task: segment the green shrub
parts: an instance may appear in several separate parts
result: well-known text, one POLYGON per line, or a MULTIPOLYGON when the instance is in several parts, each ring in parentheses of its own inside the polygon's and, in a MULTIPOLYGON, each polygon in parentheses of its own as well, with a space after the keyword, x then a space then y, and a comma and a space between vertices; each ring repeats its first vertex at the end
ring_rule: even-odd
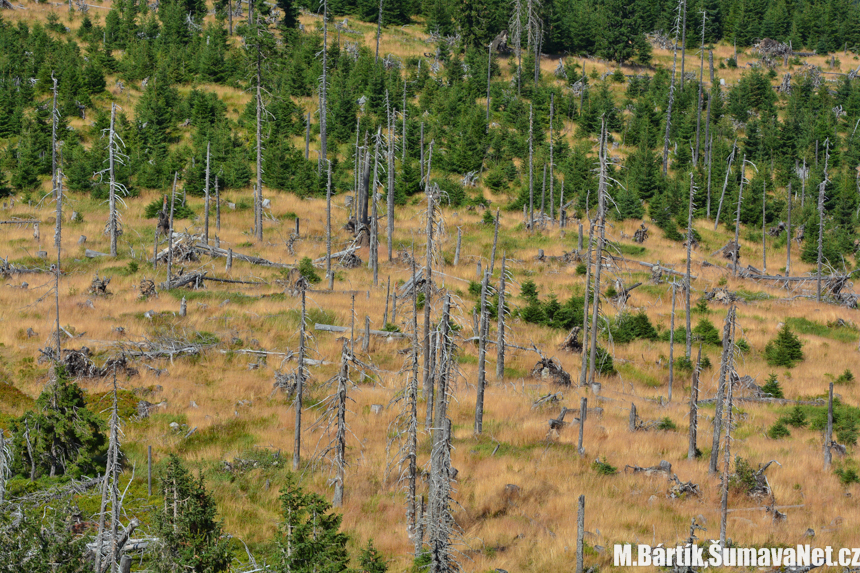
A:
POLYGON ((658 339, 658 333, 643 310, 636 314, 632 314, 625 312, 617 315, 613 325, 611 326, 610 331, 614 342, 621 344, 628 343, 638 339, 654 340, 658 339))
POLYGON ((752 350, 748 343, 745 339, 740 339, 735 342, 736 347, 743 353, 747 354, 752 350))
POLYGON ((495 226, 495 219, 490 210, 486 209, 484 212, 482 219, 482 224, 490 226, 495 226))
POLYGON ((807 424, 807 418, 805 413, 803 409, 800 405, 795 405, 791 412, 788 416, 784 418, 785 423, 793 427, 800 428, 804 428, 807 424))
POLYGON ((580 276, 583 276, 587 274, 587 268, 585 264, 586 263, 579 263, 576 268, 576 274, 580 276))
POLYGON ((729 478, 729 488, 735 492, 747 494, 756 486, 755 471, 749 463, 744 458, 736 457, 735 472, 729 478))
POLYGON ((769 428, 767 432, 767 436, 772 439, 781 439, 786 437, 790 437, 790 432, 786 425, 785 420, 779 419, 769 428))
POLYGON ((771 373, 766 383, 762 388, 762 391, 769 395, 770 397, 775 398, 783 399, 784 395, 783 391, 780 386, 776 376, 776 374, 771 373))
POLYGON ((843 485, 849 485, 853 483, 860 483, 860 476, 857 471, 854 467, 839 467, 834 470, 834 472, 838 477, 840 481, 843 485))
POLYGON ((693 310, 693 312, 700 314, 705 315, 709 314, 710 310, 709 309, 707 300, 705 298, 701 298, 696 304, 693 310))
POLYGON ((789 368, 793 367, 796 363, 804 359, 802 351, 802 344, 796 335, 790 329, 788 325, 784 325, 779 331, 776 337, 767 344, 765 350, 765 356, 768 364, 772 366, 781 366, 789 368))
POLYGON ((854 384, 853 383, 855 379, 853 373, 847 368, 843 373, 838 376, 834 381, 834 385, 854 384))
POLYGON ((592 468, 600 475, 604 475, 608 476, 617 474, 618 471, 616 467, 608 463, 605 458, 601 461, 600 459, 595 460, 592 464, 592 468))
POLYGON ((705 344, 716 346, 722 346, 722 341, 721 334, 711 322, 707 318, 702 318, 692 330, 695 339, 701 341, 705 344))
POLYGON ((658 430, 671 431, 677 431, 677 426, 668 416, 662 418, 656 426, 658 430))
POLYGON ((538 301, 538 293, 537 288, 535 284, 531 279, 526 279, 521 286, 520 297, 528 301, 538 301))
POLYGON ((321 277, 317 274, 312 261, 309 257, 304 257, 300 262, 298 269, 303 277, 308 280, 311 284, 315 284, 321 282, 321 277))
MULTIPOLYGON (((178 201, 174 203, 173 215, 175 220, 184 219, 189 219, 194 216, 194 212, 187 205, 183 205, 178 201)), ((144 213, 145 218, 149 219, 158 217, 158 214, 161 210, 163 205, 162 200, 157 199, 146 205, 144 213)), ((169 203, 168 205, 168 214, 169 212, 169 203)))

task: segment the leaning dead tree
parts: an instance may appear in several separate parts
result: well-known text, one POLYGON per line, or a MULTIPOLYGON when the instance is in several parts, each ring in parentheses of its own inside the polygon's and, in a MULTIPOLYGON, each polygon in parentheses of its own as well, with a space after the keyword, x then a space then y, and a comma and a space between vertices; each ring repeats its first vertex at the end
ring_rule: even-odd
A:
POLYGON ((828 182, 829 144, 829 138, 825 140, 825 162, 822 182, 819 184, 818 203, 817 207, 819 216, 817 251, 817 302, 821 302, 822 286, 822 263, 823 243, 824 221, 824 211, 825 189, 828 182))
POLYGON ((486 377, 486 349, 489 323, 487 312, 487 304, 488 286, 490 271, 486 270, 483 277, 480 302, 480 314, 478 318, 478 333, 479 341, 477 395, 476 399, 474 433, 479 436, 482 432, 483 424, 484 396, 486 377))
POLYGON ((737 211, 735 223, 735 227, 734 244, 735 246, 732 258, 733 275, 737 276, 739 253, 740 249, 739 240, 740 218, 743 195, 744 184, 746 180, 745 173, 746 164, 745 153, 742 158, 741 169, 741 180, 738 197, 737 206, 737 211))
POLYGON ((503 252, 499 282, 497 312, 497 353, 496 376, 498 380, 504 380, 505 356, 505 333, 506 335, 505 324, 506 319, 505 312, 506 266, 506 256, 503 252))
POLYGON ((731 150, 727 159, 727 168, 723 187, 719 202, 714 224, 714 230, 716 230, 719 223, 723 203, 727 188, 732 166, 734 160, 737 147, 736 146, 737 141, 735 139, 731 150))

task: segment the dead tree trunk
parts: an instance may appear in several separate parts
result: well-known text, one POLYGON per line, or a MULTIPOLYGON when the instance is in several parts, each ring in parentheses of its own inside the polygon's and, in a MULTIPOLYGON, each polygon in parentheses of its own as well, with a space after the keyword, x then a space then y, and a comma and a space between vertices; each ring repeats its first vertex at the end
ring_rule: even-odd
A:
POLYGON ((585 507, 585 495, 580 495, 578 499, 577 526, 577 542, 576 549, 577 553, 576 560, 576 573, 583 573, 584 565, 584 535, 585 531, 584 527, 585 507))
POLYGON ((550 192, 549 205, 549 211, 550 220, 554 222, 554 146, 553 137, 554 105, 554 92, 550 92, 550 114, 549 137, 549 188, 550 192))
POLYGON ((829 383, 828 405, 827 424, 826 426, 824 444, 824 467, 825 471, 829 471, 832 461, 832 443, 833 421, 833 381, 829 383))
MULTIPOLYGON (((417 307, 417 288, 412 288, 412 299, 413 307, 412 330, 411 373, 408 383, 406 392, 407 424, 407 444, 406 448, 407 464, 407 520, 408 534, 413 542, 416 557, 421 554, 423 542, 422 536, 419 536, 420 520, 417 515, 418 511, 416 507, 417 455, 418 397, 419 371, 419 355, 421 351, 418 332, 417 307)), ((412 267, 412 284, 415 285, 415 263, 413 256, 412 267)))
POLYGON ((387 148, 387 167, 388 173, 387 198, 387 213, 386 217, 387 227, 387 242, 388 258, 389 264, 393 259, 393 237, 395 225, 395 198, 394 135, 395 119, 393 111, 390 113, 387 148))
POLYGON ((336 474, 334 484, 333 507, 341 507, 343 503, 345 471, 346 423, 345 419, 347 394, 347 384, 349 380, 349 358, 351 354, 347 347, 348 342, 344 341, 342 350, 341 369, 337 379, 337 389, 335 397, 335 413, 337 427, 334 448, 334 458, 336 474))
POLYGON ((763 273, 767 276, 766 242, 766 238, 767 234, 766 229, 766 183, 764 183, 763 186, 762 213, 763 220, 762 221, 762 240, 763 252, 762 256, 763 260, 763 273))
POLYGON ((52 110, 52 136, 51 141, 52 163, 52 193, 55 199, 57 198, 57 183, 56 179, 57 175, 57 133, 59 114, 57 108, 57 79, 53 77, 53 71, 51 77, 53 83, 51 91, 53 95, 52 110))
POLYGON ((787 223, 786 258, 786 277, 790 276, 791 256, 791 245, 792 239, 791 220, 792 198, 792 185, 790 180, 787 189, 787 208, 788 212, 787 219, 787 223))
POLYGON ((484 401, 484 396, 486 377, 486 346, 488 333, 487 306, 487 294, 490 271, 485 271, 482 283, 480 305, 479 328, 478 379, 477 384, 477 393, 475 415, 475 426, 474 433, 479 436, 482 432, 484 401))
POLYGON ((720 367, 718 389, 715 403, 714 424, 712 447, 709 463, 709 473, 716 474, 718 465, 720 438, 722 427, 723 400, 726 393, 727 378, 730 378, 729 363, 730 355, 733 351, 731 338, 732 326, 734 319, 735 307, 733 302, 727 313, 724 325, 723 334, 723 346, 720 367))
MULTIPOLYGON (((824 220, 824 208, 825 188, 828 182, 829 143, 829 137, 825 142, 826 149, 825 154, 824 179, 819 186, 818 204, 819 219, 817 249, 817 301, 821 303, 822 287, 822 262, 823 242, 824 220)), ((817 162, 817 146, 816 148, 816 164, 817 162)))
POLYGON ((497 213, 495 218, 494 229, 494 236, 489 268, 489 272, 492 276, 494 269, 495 258, 498 239, 498 235, 500 222, 500 209, 497 209, 497 213))
POLYGON ((380 0, 379 4, 378 13, 378 18, 376 38, 376 44, 375 63, 378 64, 379 58, 379 53, 381 30, 383 18, 383 0, 380 0))
POLYGON ((372 213, 371 217, 370 242, 369 264, 373 271, 373 285, 378 286, 378 230, 379 226, 378 221, 378 204, 377 200, 378 176, 378 163, 379 141, 382 133, 379 130, 376 135, 376 139, 374 147, 374 159, 373 180, 369 189, 372 213))
MULTIPOLYGON (((262 221, 262 123, 263 102, 262 104, 262 51, 259 41, 257 45, 256 72, 256 171, 256 181, 254 201, 255 233, 257 240, 261 242, 263 238, 262 221)), ((251 11, 249 7, 249 18, 251 11)))
POLYGON ((328 286, 329 290, 333 290, 334 275, 332 269, 331 261, 332 247, 331 203, 332 195, 331 167, 331 163, 327 161, 327 179, 326 202, 326 274, 328 281, 328 286))
MULTIPOLYGON (((220 198, 219 181, 217 173, 215 179, 215 196, 216 226, 216 231, 220 232, 221 227, 220 198)), ((216 239, 217 241, 217 234, 216 239)))
POLYGON ((683 92, 685 77, 685 61, 686 39, 686 28, 687 6, 687 0, 682 0, 683 6, 683 11, 681 29, 682 38, 681 41, 682 54, 681 63, 681 69, 680 88, 683 92))
POLYGON ((492 67, 492 41, 488 47, 488 64, 487 79, 486 100, 487 98, 486 107, 486 133, 489 134, 490 126, 490 100, 491 102, 490 86, 492 67))
POLYGON ((171 195, 168 238, 168 253, 167 274, 167 278, 166 282, 168 289, 170 288, 172 273, 173 245, 173 233, 174 213, 176 186, 178 174, 175 171, 171 195))
POLYGON ((499 284, 499 288, 497 312, 497 328, 498 332, 497 345, 497 353, 496 376, 499 381, 504 380, 505 356, 505 299, 506 279, 505 275, 506 269, 506 257, 503 252, 499 284))
POLYGON ((581 398, 580 414, 579 429, 578 448, 578 452, 580 456, 585 456, 585 451, 583 446, 584 432, 584 427, 586 419, 587 413, 587 400, 586 396, 581 398))
POLYGON ((318 161, 318 175, 321 175, 323 166, 327 161, 327 94, 328 80, 327 59, 328 51, 327 46, 328 0, 322 0, 323 24, 322 68, 322 73, 319 90, 320 136, 320 151, 318 161))
POLYGON ((742 196, 745 180, 745 153, 743 156, 741 168, 741 183, 740 183, 738 200, 735 226, 734 245, 734 249, 732 258, 733 262, 733 276, 737 276, 739 252, 740 251, 739 238, 739 233, 740 217, 742 201, 742 196))
POLYGON ((705 45, 704 47, 705 33, 706 10, 702 9, 702 22, 700 52, 700 72, 698 89, 697 106, 696 137, 696 144, 695 153, 693 159, 693 164, 698 167, 700 155, 700 149, 701 119, 703 103, 703 83, 704 57, 705 45))
POLYGON ((693 218, 694 198, 695 190, 693 176, 691 171, 690 178, 690 185, 688 215, 688 220, 686 256, 685 293, 685 306, 686 316, 685 357, 691 359, 691 346, 692 342, 691 323, 691 258, 693 238, 693 218))
MULTIPOLYGON (((721 517, 720 526, 720 547, 726 547, 726 528, 727 522, 729 478, 731 459, 731 433, 733 417, 733 384, 729 378, 727 392, 726 424, 726 433, 724 449, 724 469, 722 479, 721 517)), ((732 313, 732 319, 730 345, 729 372, 733 371, 735 320, 734 313, 732 313)))
MULTIPOLYGON (((664 139, 662 166, 663 175, 667 175, 668 163, 669 140, 672 116, 672 110, 674 102, 675 80, 676 74, 678 38, 680 21, 676 21, 675 32, 675 37, 673 43, 673 64, 671 81, 667 106, 667 112, 666 127, 664 139)), ((680 8, 680 3, 684 0, 679 0, 679 10, 680 8)))
POLYGON ((701 356, 702 344, 700 343, 696 364, 693 374, 690 398, 689 427, 688 459, 692 461, 696 459, 697 455, 697 445, 698 407, 697 405, 698 397, 699 377, 701 365, 701 356))
POLYGON ((293 471, 298 471, 301 458, 301 419, 304 383, 305 336, 306 320, 306 295, 305 288, 301 285, 301 304, 302 302, 299 336, 299 350, 296 377, 295 420, 295 435, 293 461, 293 471))
POLYGON ((453 265, 456 266, 459 264, 461 246, 462 230, 459 226, 457 229, 457 238, 454 257, 453 265))
POLYGON ((602 265, 602 254, 605 238, 605 214, 607 178, 606 171, 606 127, 603 123, 600 145, 600 168, 598 188, 598 213, 597 217, 599 234, 595 256, 595 263, 594 288, 592 310, 591 344, 589 362, 589 383, 595 383, 597 339, 597 329, 599 313, 599 301, 600 281, 602 265))
POLYGON ((672 300, 670 320, 670 331, 669 335, 670 339, 669 344, 669 371, 668 402, 672 402, 672 398, 674 367, 674 329, 675 319, 676 297, 676 285, 673 281, 672 286, 672 300))
POLYGON ((115 161, 115 116, 116 106, 113 102, 112 104, 108 146, 109 152, 109 220, 109 230, 111 245, 111 256, 117 256, 117 223, 116 200, 115 161))
POLYGON ((728 163, 724 183, 722 190, 714 223, 714 230, 716 230, 719 223, 723 203, 733 162, 735 155, 737 141, 735 140, 731 151, 728 158, 728 163))
MULTIPOLYGON (((581 354, 581 363, 580 386, 586 386, 587 382, 588 355, 590 347, 590 338, 591 332, 588 325, 589 319, 589 292, 591 276, 592 258, 593 237, 595 225, 595 221, 590 221, 590 227, 588 245, 588 250, 586 258, 586 269, 584 299, 583 304, 583 325, 582 329, 583 335, 583 344, 581 354)), ((579 236, 582 237, 582 231, 579 236)))
POLYGON ((541 226, 543 229, 545 218, 545 207, 546 189, 547 169, 547 165, 545 162, 543 168, 543 173, 541 195, 540 212, 541 226))
POLYGON ((530 102, 529 113, 529 227, 530 231, 533 231, 534 225, 534 212, 533 163, 533 107, 530 102))
POLYGON ((420 127, 420 147, 419 151, 420 155, 419 157, 420 175, 421 186, 423 187, 425 183, 425 168, 424 145, 424 122, 421 122, 420 127))
POLYGON ((210 204, 209 197, 210 199, 209 188, 210 166, 210 142, 207 142, 206 168, 205 175, 205 184, 204 193, 205 197, 204 212, 204 241, 208 246, 209 242, 209 212, 210 204))
POLYGON ((423 352, 424 356, 423 383, 425 398, 428 402, 428 414, 425 420, 425 431, 429 428, 431 422, 433 385, 432 373, 430 369, 430 330, 432 283, 432 251, 434 218, 433 214, 435 209, 433 192, 428 185, 424 187, 427 196, 426 255, 426 262, 424 275, 425 283, 423 352))

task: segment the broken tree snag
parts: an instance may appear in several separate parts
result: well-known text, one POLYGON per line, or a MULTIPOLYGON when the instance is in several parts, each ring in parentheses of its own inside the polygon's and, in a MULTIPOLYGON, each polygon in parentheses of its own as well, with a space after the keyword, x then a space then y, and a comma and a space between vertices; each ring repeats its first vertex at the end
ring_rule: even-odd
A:
POLYGON ((721 360, 717 395, 715 405, 713 438, 711 455, 709 463, 709 473, 716 474, 717 470, 722 419, 723 403, 726 390, 726 384, 728 372, 728 366, 729 354, 732 352, 731 333, 732 324, 735 310, 734 302, 732 302, 726 316, 723 333, 722 346, 723 346, 721 360))
POLYGON ((459 226, 457 229, 457 238, 454 258, 453 265, 456 267, 459 263, 461 248, 461 240, 462 230, 459 226))
POLYGON ((670 323, 669 358, 669 372, 668 395, 668 402, 672 402, 672 396, 674 372, 674 323, 676 303, 676 283, 672 282, 672 297, 670 323))
POLYGON ((824 444, 824 469, 829 471, 832 461, 832 449, 833 413, 833 381, 829 383, 828 405, 827 424, 826 426, 824 444))
POLYGON ((486 340, 488 332, 487 306, 486 301, 490 271, 485 271, 482 283, 478 332, 479 340, 478 373, 476 406, 475 413, 475 423, 474 431, 477 436, 482 433, 484 401, 484 395, 486 375, 486 340))
POLYGON ((734 244, 735 248, 733 260, 733 275, 737 277, 737 273, 739 254, 739 233, 740 217, 742 202, 743 192, 745 181, 745 167, 746 165, 745 154, 743 154, 740 172, 741 180, 739 190, 735 228, 734 244))
POLYGON ((584 563, 584 524, 585 502, 585 495, 580 495, 578 499, 577 528, 577 544, 576 569, 576 573, 583 573, 584 563))
POLYGON ((638 427, 638 419, 637 410, 635 404, 631 402, 631 405, 628 422, 628 427, 629 431, 636 431, 638 427))
POLYGON ((638 282, 629 287, 626 288, 621 278, 616 278, 615 285, 616 295, 611 298, 614 304, 620 307, 626 305, 629 299, 631 291, 643 284, 638 282))
POLYGON ((555 384, 562 386, 571 386, 571 376, 563 369, 558 361, 552 358, 541 357, 534 367, 531 372, 531 377, 537 379, 548 380, 555 384))
POLYGON ((561 344, 559 348, 570 352, 582 352, 583 345, 579 340, 579 335, 582 330, 580 326, 574 326, 561 344))
POLYGON ((587 400, 586 396, 581 398, 580 412, 579 425, 578 452, 580 456, 584 456, 585 452, 583 445, 584 433, 584 427, 587 415, 587 400))
POLYGON ((636 230, 633 237, 635 242, 640 244, 644 243, 648 236, 648 228, 642 223, 639 229, 636 230))

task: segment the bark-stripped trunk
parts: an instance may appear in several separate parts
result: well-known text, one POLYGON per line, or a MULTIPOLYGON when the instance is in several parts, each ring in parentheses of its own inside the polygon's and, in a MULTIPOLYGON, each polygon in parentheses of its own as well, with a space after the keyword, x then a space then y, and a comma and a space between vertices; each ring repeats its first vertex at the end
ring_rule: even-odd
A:
POLYGON ((424 271, 424 277, 425 284, 423 350, 424 357, 423 380, 424 397, 428 402, 428 412, 425 422, 425 430, 429 429, 432 413, 433 380, 430 368, 430 330, 432 283, 432 254, 433 232, 433 215, 435 210, 433 193, 429 186, 425 188, 427 197, 426 254, 426 263, 424 271))
MULTIPOLYGON (((409 536, 413 543, 415 558, 421 554, 423 542, 419 533, 420 525, 418 515, 420 511, 416 506, 417 456, 418 398, 419 368, 419 355, 421 351, 418 332, 417 307, 417 288, 412 288, 412 303, 413 307, 412 326, 411 375, 408 383, 406 395, 406 406, 408 414, 407 425, 407 445, 406 449, 407 461, 407 524, 409 536)), ((413 284, 415 284, 416 271, 413 251, 412 274, 413 284)))
POLYGON ((167 284, 168 290, 171 286, 173 252, 172 246, 173 232, 174 212, 176 188, 178 173, 175 172, 171 195, 169 221, 168 244, 167 271, 167 284))
POLYGON ((741 168, 741 181, 739 189, 735 226, 734 242, 735 246, 733 253, 733 276, 737 276, 739 252, 740 248, 739 243, 739 229, 742 200, 742 196, 745 180, 745 153, 743 156, 741 168))
POLYGON ((497 313, 497 353, 496 376, 498 380, 504 380, 505 356, 505 313, 506 265, 506 257, 503 252, 502 259, 499 286, 497 313))
MULTIPOLYGON (((735 157, 737 139, 733 143, 732 149, 728 157, 728 163, 724 183, 722 190, 714 223, 714 230, 716 230, 719 223, 721 213, 724 199, 726 192, 732 165, 735 157)), ((743 171, 742 176, 743 178, 743 171)))
POLYGON ((387 197, 387 214, 386 218, 387 226, 387 247, 388 261, 392 263, 393 257, 393 245, 395 202, 395 193, 394 144, 394 134, 395 118, 393 112, 389 114, 387 152, 387 168, 388 174, 387 197))
POLYGON ((787 189, 787 210, 788 208, 787 224, 786 259, 786 277, 790 276, 791 256, 791 244, 792 240, 791 221, 792 199, 792 184, 790 180, 787 189))
POLYGON ((530 231, 534 231, 534 209, 533 168, 533 107, 530 102, 529 113, 529 227, 530 231))
POLYGON ((210 166, 210 142, 207 142, 206 166, 205 175, 205 184, 204 193, 205 197, 204 214, 204 241, 208 246, 209 242, 209 219, 210 199, 209 188, 210 166))
POLYGON ((341 507, 343 503, 345 471, 346 424, 345 420, 347 393, 347 384, 349 380, 349 364, 348 360, 351 353, 346 346, 348 342, 344 341, 342 351, 341 370, 337 378, 337 390, 335 398, 335 413, 337 427, 334 446, 336 475, 334 483, 333 507, 341 507))
POLYGON ((478 369, 477 394, 475 413, 475 422, 474 431, 476 435, 482 434, 485 383, 486 381, 486 345, 488 332, 487 307, 487 294, 490 272, 486 270, 483 277, 481 292, 479 324, 479 340, 478 369))
POLYGON ((824 445, 824 469, 825 471, 829 470, 832 462, 832 443, 833 421, 833 381, 829 385, 828 404, 827 425, 826 425, 824 445))
POLYGON ((583 573, 584 567, 584 535, 585 531, 584 527, 585 507, 585 495, 580 495, 578 499, 577 524, 576 555, 575 573, 583 573))
POLYGON ((295 420, 295 432, 293 462, 293 471, 298 471, 301 458, 301 419, 304 383, 305 336, 306 320, 306 293, 303 287, 301 289, 301 317, 299 335, 299 350, 296 377, 295 420))
POLYGON ((730 356, 733 351, 731 334, 734 319, 735 307, 733 302, 727 313, 723 329, 722 350, 717 394, 715 404, 714 422, 712 446, 711 454, 709 462, 709 472, 714 475, 717 471, 717 467, 719 458, 719 449, 722 424, 723 401, 726 394, 726 388, 727 378, 731 380, 731 373, 729 369, 730 356))
MULTIPOLYGON (((260 45, 258 41, 257 48, 256 73, 256 92, 255 96, 256 100, 256 181, 254 201, 255 229, 255 235, 258 241, 262 241, 263 237, 262 220, 262 106, 262 53, 260 45)), ((249 7, 249 19, 251 11, 249 7)))
MULTIPOLYGON (((591 276, 592 259, 593 237, 595 225, 595 221, 590 221, 590 227, 588 245, 588 249, 586 259, 586 270, 585 283, 582 334, 583 332, 583 342, 581 354, 581 363, 580 386, 585 386, 587 382, 588 355, 590 347, 590 336, 591 332, 588 326, 589 318, 589 291, 591 276)), ((580 230, 580 237, 583 235, 580 230)))
MULTIPOLYGON (((726 433, 724 449, 724 469, 722 479, 722 491, 721 510, 720 533, 720 547, 726 547, 726 527, 727 523, 729 476, 731 460, 731 435, 733 416, 732 406, 733 398, 733 385, 730 378, 728 383, 727 394, 726 423, 726 433)), ((734 344, 735 336, 735 318, 733 313, 731 329, 731 336, 729 366, 731 372, 733 369, 734 344)))
POLYGON ((554 110, 554 92, 551 92, 550 96, 550 116, 549 139, 549 193, 549 212, 550 220, 554 222, 554 155, 553 132, 554 110))
POLYGON ((669 347, 669 373, 668 396, 667 395, 668 402, 672 402, 672 398, 674 371, 674 341, 675 327, 676 291, 676 285, 673 281, 672 286, 672 300, 670 320, 669 347))
POLYGON ((494 236, 491 254, 489 270, 490 274, 492 275, 494 268, 498 238, 499 227, 500 223, 500 209, 497 208, 497 211, 494 224, 494 236))
POLYGON ((697 444, 698 408, 697 404, 698 398, 699 379, 701 364, 701 353, 702 345, 700 344, 696 364, 693 374, 690 398, 689 427, 688 460, 694 460, 697 456, 697 444))
POLYGON ((693 236, 693 229, 692 225, 693 219, 694 197, 695 189, 693 179, 693 174, 691 171, 690 178, 690 186, 688 212, 688 224, 687 235, 686 258, 685 291, 685 302, 686 320, 685 357, 690 360, 691 354, 692 335, 691 330, 691 260, 693 236))
POLYGON ((331 163, 327 161, 327 180, 326 203, 326 275, 328 279, 329 290, 333 290, 333 286, 334 276, 331 263, 332 245, 331 207, 332 190, 331 173, 331 163))
POLYGON ((116 204, 115 171, 115 118, 116 104, 112 103, 108 145, 109 153, 109 230, 111 245, 111 256, 117 256, 117 219, 116 204))
MULTIPOLYGON (((828 181, 829 143, 829 138, 825 142, 826 149, 825 154, 824 179, 819 186, 818 203, 817 207, 818 209, 819 219, 817 249, 817 301, 821 302, 822 290, 823 239, 824 223, 824 208, 825 188, 828 181)), ((817 146, 816 148, 816 163, 817 161, 817 146)))
POLYGON ((595 257, 594 287, 592 309, 591 345, 589 361, 589 383, 595 383, 597 339, 597 329, 599 314, 599 303, 600 281, 602 265, 602 255, 605 239, 605 214, 607 177, 606 172, 606 127, 604 123, 602 130, 600 145, 600 170, 598 188, 598 212, 597 219, 599 232, 595 257))

